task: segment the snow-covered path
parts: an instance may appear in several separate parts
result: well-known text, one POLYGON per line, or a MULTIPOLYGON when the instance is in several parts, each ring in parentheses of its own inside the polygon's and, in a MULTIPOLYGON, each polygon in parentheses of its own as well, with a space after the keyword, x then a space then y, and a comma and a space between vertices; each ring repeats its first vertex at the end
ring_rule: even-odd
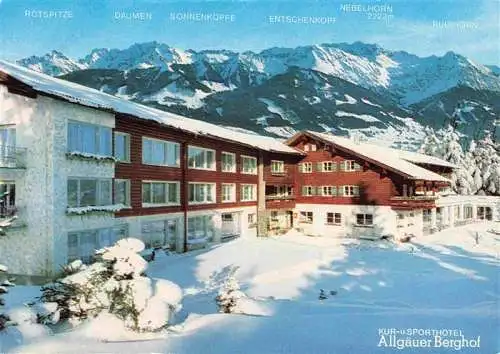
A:
MULTIPOLYGON (((499 253, 500 237, 486 231, 494 225, 478 224, 441 232, 418 240, 412 244, 394 245, 387 242, 364 242, 292 235, 269 239, 239 240, 196 253, 161 257, 151 264, 147 274, 177 282, 185 291, 182 323, 174 327, 175 332, 157 335, 159 339, 141 341, 147 336, 135 336, 134 341, 107 343, 98 340, 82 328, 70 333, 38 337, 10 350, 17 352, 52 353, 82 353, 101 352, 124 353, 338 353, 386 353, 399 351, 395 348, 379 346, 381 330, 397 329, 444 330, 460 330, 466 338, 480 338, 480 348, 462 348, 458 353, 497 353, 500 349, 498 341, 499 285, 499 253), (215 293, 229 265, 239 265, 238 277, 245 293, 260 300, 259 316, 217 314, 214 299, 215 293), (317 298, 321 289, 338 292, 321 301, 317 298), (476 231, 480 236, 478 245, 475 240, 476 231)), ((455 348, 405 348, 408 353, 453 353, 455 348)), ((16 287, 6 298, 8 304, 14 303, 24 287, 16 287)), ((433 336, 407 336, 402 339, 431 339, 433 336)))

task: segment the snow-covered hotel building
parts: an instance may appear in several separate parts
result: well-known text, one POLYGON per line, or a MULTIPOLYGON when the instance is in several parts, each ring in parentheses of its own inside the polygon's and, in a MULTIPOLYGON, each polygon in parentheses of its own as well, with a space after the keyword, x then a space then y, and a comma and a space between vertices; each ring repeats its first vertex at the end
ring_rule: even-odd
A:
POLYGON ((252 237, 279 234, 293 227, 301 229, 307 234, 329 237, 366 237, 413 234, 418 237, 442 228, 483 219, 498 219, 495 198, 444 196, 450 183, 447 177, 454 167, 445 161, 425 155, 375 146, 331 135, 313 132, 300 132, 286 141, 245 133, 157 110, 114 97, 92 89, 37 73, 0 60, 0 222, 17 214, 16 219, 0 238, 0 259, 13 273, 49 276, 73 259, 91 260, 94 250, 111 244, 121 237, 130 236, 142 239, 148 247, 166 247, 181 252, 241 236, 252 237))

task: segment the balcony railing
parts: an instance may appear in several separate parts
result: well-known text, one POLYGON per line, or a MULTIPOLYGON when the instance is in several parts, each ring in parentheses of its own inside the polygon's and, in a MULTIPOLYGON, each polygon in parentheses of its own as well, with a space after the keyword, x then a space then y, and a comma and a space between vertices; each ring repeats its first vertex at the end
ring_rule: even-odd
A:
POLYGON ((0 205, 0 219, 7 219, 12 217, 16 215, 17 214, 17 210, 16 206, 12 206, 8 205, 9 206, 4 206, 0 205))
POLYGON ((271 175, 274 176, 287 176, 288 172, 289 171, 285 170, 283 171, 271 171, 271 175))
POLYGON ((414 195, 412 196, 395 196, 391 198, 391 200, 402 201, 431 201, 436 200, 440 197, 437 195, 414 195))
POLYGON ((26 166, 26 148, 15 147, 15 146, 0 145, 0 168, 15 168, 24 169, 26 166))
POLYGON ((288 200, 295 199, 295 196, 293 195, 266 195, 265 198, 267 200, 288 200))
POLYGON ((413 196, 397 196, 391 197, 390 202, 393 207, 404 208, 420 207, 423 208, 431 208, 435 206, 435 201, 440 197, 435 195, 415 195, 413 196))

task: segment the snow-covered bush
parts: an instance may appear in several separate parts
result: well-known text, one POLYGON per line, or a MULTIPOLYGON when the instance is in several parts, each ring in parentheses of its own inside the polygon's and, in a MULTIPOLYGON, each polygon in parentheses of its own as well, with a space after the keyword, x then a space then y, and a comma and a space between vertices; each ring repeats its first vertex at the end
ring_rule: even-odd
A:
POLYGON ((6 275, 7 271, 7 267, 0 264, 0 331, 4 330, 8 326, 13 324, 10 318, 7 314, 3 312, 3 308, 5 304, 4 300, 1 296, 8 292, 8 287, 13 285, 12 282, 7 279, 6 275))
POLYGON ((218 293, 216 300, 219 312, 226 313, 242 313, 240 306, 239 307, 241 300, 246 296, 240 289, 240 287, 235 275, 239 268, 234 266, 230 268, 224 283, 218 293))
POLYGON ((39 321, 46 324, 54 324, 62 320, 78 321, 95 317, 102 313, 109 313, 123 321, 126 327, 138 331, 155 331, 165 327, 179 308, 182 297, 182 291, 176 284, 162 279, 152 279, 146 276, 147 263, 138 253, 144 250, 144 244, 139 239, 127 238, 118 241, 114 246, 98 251, 98 261, 88 266, 76 261, 67 266, 64 270, 68 275, 52 284, 43 287, 40 302, 36 305, 39 321))

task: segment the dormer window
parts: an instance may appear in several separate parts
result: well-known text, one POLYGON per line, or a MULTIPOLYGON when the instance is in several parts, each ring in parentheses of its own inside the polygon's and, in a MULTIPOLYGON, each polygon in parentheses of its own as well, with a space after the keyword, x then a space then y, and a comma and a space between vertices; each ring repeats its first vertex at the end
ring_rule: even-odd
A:
POLYGON ((316 144, 308 143, 304 145, 304 151, 317 151, 317 147, 316 144))

